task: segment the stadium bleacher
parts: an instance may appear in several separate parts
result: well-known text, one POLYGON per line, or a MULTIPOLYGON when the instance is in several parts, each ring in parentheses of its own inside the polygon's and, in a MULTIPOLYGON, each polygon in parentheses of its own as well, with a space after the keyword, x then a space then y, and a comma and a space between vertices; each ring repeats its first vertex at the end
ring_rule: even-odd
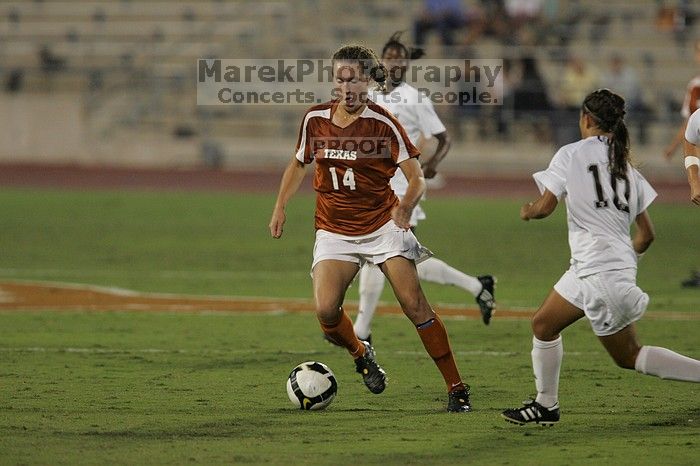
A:
MULTIPOLYGON (((83 152, 72 159, 94 163, 189 166, 202 163, 201 148, 205 140, 222 148, 224 164, 251 163, 276 165, 292 151, 302 106, 197 107, 196 102, 196 63, 198 58, 326 58, 339 44, 358 40, 377 49, 396 30, 410 30, 422 1, 360 1, 344 3, 343 22, 332 21, 338 14, 336 3, 317 0, 274 2, 204 0, 200 1, 33 1, 7 1, 0 4, 0 79, 6 91, 3 99, 19 99, 34 94, 46 99, 69 96, 81 102, 81 131, 86 141, 83 152)), ((641 77, 644 99, 653 110, 648 143, 636 151, 638 158, 674 176, 678 174, 660 160, 661 147, 668 142, 679 122, 678 110, 687 81, 698 72, 690 50, 695 31, 691 25, 680 32, 661 30, 656 23, 659 2, 649 0, 632 4, 621 0, 546 1, 546 11, 538 32, 547 37, 536 45, 507 45, 487 35, 472 47, 444 47, 432 36, 427 44, 428 57, 458 57, 468 53, 475 58, 515 58, 526 54, 537 58, 551 93, 555 93, 566 55, 573 52, 598 69, 604 69, 611 54, 620 53, 641 77)), ((489 170, 518 155, 512 167, 519 170, 542 164, 551 153, 552 144, 540 142, 524 125, 513 124, 518 150, 512 151, 512 141, 502 142, 477 119, 463 118, 447 106, 437 109, 459 137, 455 149, 444 165, 453 170, 489 170), (472 148, 478 142, 479 154, 472 148), (490 153, 488 161, 480 154, 490 153)), ((40 161, 43 154, 10 154, 0 151, 0 158, 24 157, 40 161)))

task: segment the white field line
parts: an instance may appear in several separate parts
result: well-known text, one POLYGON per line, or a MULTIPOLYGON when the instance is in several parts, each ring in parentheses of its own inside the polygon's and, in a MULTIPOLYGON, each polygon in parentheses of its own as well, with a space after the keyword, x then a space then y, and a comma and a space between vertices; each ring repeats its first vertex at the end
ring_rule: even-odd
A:
MULTIPOLYGON (((193 354, 245 355, 265 353, 257 349, 243 349, 221 350, 214 349, 200 350, 174 349, 149 348, 129 349, 89 348, 62 347, 0 347, 0 353, 66 353, 89 354, 193 354)), ((467 351, 453 351, 457 356, 476 356, 507 357, 529 355, 529 351, 522 352, 502 351, 469 350, 467 351)), ((401 356, 425 356, 425 351, 413 351, 396 350, 392 351, 382 351, 383 354, 389 354, 401 356)), ((326 352, 309 350, 299 351, 280 351, 274 350, 275 354, 309 355, 324 354, 326 352)), ((598 351, 591 352, 564 352, 568 356, 589 356, 603 353, 598 351)))

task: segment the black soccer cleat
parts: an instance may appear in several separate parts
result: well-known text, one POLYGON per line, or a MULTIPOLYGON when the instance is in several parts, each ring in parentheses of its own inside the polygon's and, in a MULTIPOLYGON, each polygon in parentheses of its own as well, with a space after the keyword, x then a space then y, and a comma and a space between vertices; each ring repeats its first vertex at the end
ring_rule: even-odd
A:
POLYGON ((365 354, 355 360, 356 368, 356 372, 361 373, 365 384, 370 391, 375 394, 378 394, 383 392, 386 386, 386 372, 376 363, 374 350, 368 342, 360 340, 365 347, 365 354))
POLYGON ((471 412, 470 395, 470 387, 465 384, 465 388, 460 390, 456 390, 448 394, 448 399, 447 412, 471 412))
POLYGON ((482 291, 476 296, 476 301, 480 308, 482 319, 485 325, 489 325, 492 316, 495 311, 495 285, 496 281, 494 277, 490 275, 485 275, 477 277, 482 285, 482 291))
POLYGON ((560 412, 558 404, 551 408, 545 408, 534 400, 528 400, 523 403, 524 407, 520 408, 508 409, 502 412, 501 416, 508 422, 520 425, 524 425, 530 423, 534 423, 543 426, 552 426, 558 423, 560 416, 560 412))

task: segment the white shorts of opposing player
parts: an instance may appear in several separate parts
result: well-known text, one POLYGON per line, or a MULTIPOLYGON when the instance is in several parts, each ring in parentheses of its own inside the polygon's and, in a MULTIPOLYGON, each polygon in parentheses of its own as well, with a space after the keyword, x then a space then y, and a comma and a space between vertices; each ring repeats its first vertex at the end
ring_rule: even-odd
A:
POLYGON ((589 321, 594 333, 598 336, 608 336, 618 332, 642 317, 649 303, 649 296, 636 285, 636 269, 632 268, 619 270, 605 271, 579 278, 571 269, 567 270, 554 287, 561 296, 584 312, 589 321))

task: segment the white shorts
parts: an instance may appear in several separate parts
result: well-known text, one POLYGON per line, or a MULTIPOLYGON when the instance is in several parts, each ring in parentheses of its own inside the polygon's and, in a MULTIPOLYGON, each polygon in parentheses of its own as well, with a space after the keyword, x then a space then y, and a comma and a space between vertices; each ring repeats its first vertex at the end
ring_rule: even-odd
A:
POLYGON ((366 262, 379 265, 394 256, 403 256, 418 263, 432 256, 431 252, 420 244, 412 231, 400 228, 391 220, 372 234, 355 237, 342 235, 322 230, 317 230, 313 254, 312 270, 319 261, 326 260, 338 260, 356 263, 361 266, 366 262))
POLYGON ((583 310, 596 336, 605 336, 615 334, 642 317, 649 303, 649 296, 636 285, 636 268, 599 272, 579 279, 571 269, 567 270, 554 287, 555 291, 576 307, 583 310))

